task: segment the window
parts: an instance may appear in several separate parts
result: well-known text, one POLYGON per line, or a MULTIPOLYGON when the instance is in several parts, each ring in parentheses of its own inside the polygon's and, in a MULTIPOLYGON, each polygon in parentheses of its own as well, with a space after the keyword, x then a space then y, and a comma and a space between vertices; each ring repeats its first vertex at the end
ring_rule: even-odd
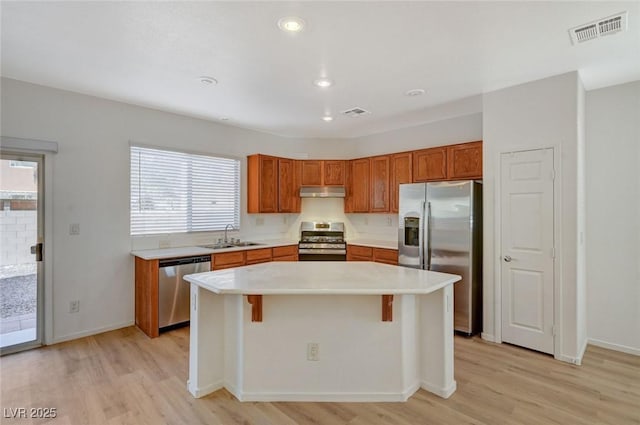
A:
POLYGON ((240 160, 200 155, 135 146, 131 146, 131 171, 130 175, 131 197, 130 205, 131 211, 131 235, 223 230, 227 224, 232 224, 239 229, 240 195, 240 160))

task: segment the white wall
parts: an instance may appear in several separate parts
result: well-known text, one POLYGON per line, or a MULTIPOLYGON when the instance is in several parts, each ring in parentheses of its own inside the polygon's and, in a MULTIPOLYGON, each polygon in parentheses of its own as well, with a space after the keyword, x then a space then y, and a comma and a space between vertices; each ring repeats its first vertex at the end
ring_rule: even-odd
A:
POLYGON ((587 229, 587 286, 588 337, 591 343, 640 355, 640 81, 591 91, 586 94, 586 149, 587 229))
POLYGON ((500 325, 495 314, 496 286, 499 276, 496 266, 500 262, 499 241, 499 223, 495 223, 496 182, 499 177, 500 154, 504 152, 546 147, 556 147, 556 155, 561 155, 559 175, 561 192, 560 219, 556 224, 560 230, 560 240, 556 242, 556 266, 560 268, 560 282, 556 281, 562 292, 556 299, 562 305, 562 316, 556 319, 562 337, 555 355, 563 360, 579 362, 583 342, 578 340, 579 319, 578 314, 577 248, 578 166, 578 125, 579 79, 577 71, 485 94, 483 103, 484 219, 484 338, 500 340, 500 325))
MULTIPOLYGON (((52 218, 52 249, 47 251, 46 261, 53 264, 52 278, 47 284, 52 311, 47 311, 49 327, 46 337, 48 343, 64 340, 132 324, 134 320, 133 260, 129 253, 132 248, 156 247, 163 238, 173 245, 182 245, 204 238, 211 240, 215 235, 204 235, 140 238, 129 237, 129 141, 170 148, 240 157, 244 169, 246 155, 258 152, 286 156, 341 158, 352 156, 346 141, 288 139, 210 122, 2 78, 2 135, 6 136, 55 141, 59 142, 59 153, 48 157, 45 166, 52 174, 48 183, 52 218), (80 300, 80 313, 68 314, 69 301, 80 300), (81 235, 69 236, 70 223, 80 223, 81 235)), ((261 226, 256 225, 256 216, 242 213, 242 236, 279 237, 287 234, 296 215, 261 215, 265 223, 261 226)), ((242 211, 246 211, 246 186, 242 185, 242 211)))

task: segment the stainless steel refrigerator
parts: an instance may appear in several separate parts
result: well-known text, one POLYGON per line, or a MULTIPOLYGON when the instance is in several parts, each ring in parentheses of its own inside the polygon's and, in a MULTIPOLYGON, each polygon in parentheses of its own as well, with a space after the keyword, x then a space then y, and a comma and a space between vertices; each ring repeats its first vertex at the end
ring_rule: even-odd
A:
POLYGON ((454 284, 454 328, 457 332, 471 335, 482 331, 482 183, 474 181, 460 181, 456 182, 445 182, 401 184, 399 194, 399 264, 404 266, 461 275, 463 280, 454 284))

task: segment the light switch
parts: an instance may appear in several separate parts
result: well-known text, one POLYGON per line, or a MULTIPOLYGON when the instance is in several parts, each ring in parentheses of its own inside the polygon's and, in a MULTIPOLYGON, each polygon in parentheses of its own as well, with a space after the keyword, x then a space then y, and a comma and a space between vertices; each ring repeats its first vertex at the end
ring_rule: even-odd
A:
POLYGON ((79 235, 80 233, 80 224, 78 223, 71 223, 69 229, 69 234, 72 235, 79 235))

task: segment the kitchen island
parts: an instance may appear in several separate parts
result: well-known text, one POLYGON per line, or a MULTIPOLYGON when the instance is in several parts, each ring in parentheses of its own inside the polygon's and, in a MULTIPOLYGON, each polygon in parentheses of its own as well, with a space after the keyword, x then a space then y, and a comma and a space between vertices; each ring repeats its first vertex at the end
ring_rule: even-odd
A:
POLYGON ((453 285, 460 276, 368 262, 282 262, 268 263, 184 276, 191 285, 191 320, 188 388, 194 397, 201 397, 224 387, 241 401, 404 401, 421 387, 442 397, 449 397, 457 388, 453 376, 453 285))

